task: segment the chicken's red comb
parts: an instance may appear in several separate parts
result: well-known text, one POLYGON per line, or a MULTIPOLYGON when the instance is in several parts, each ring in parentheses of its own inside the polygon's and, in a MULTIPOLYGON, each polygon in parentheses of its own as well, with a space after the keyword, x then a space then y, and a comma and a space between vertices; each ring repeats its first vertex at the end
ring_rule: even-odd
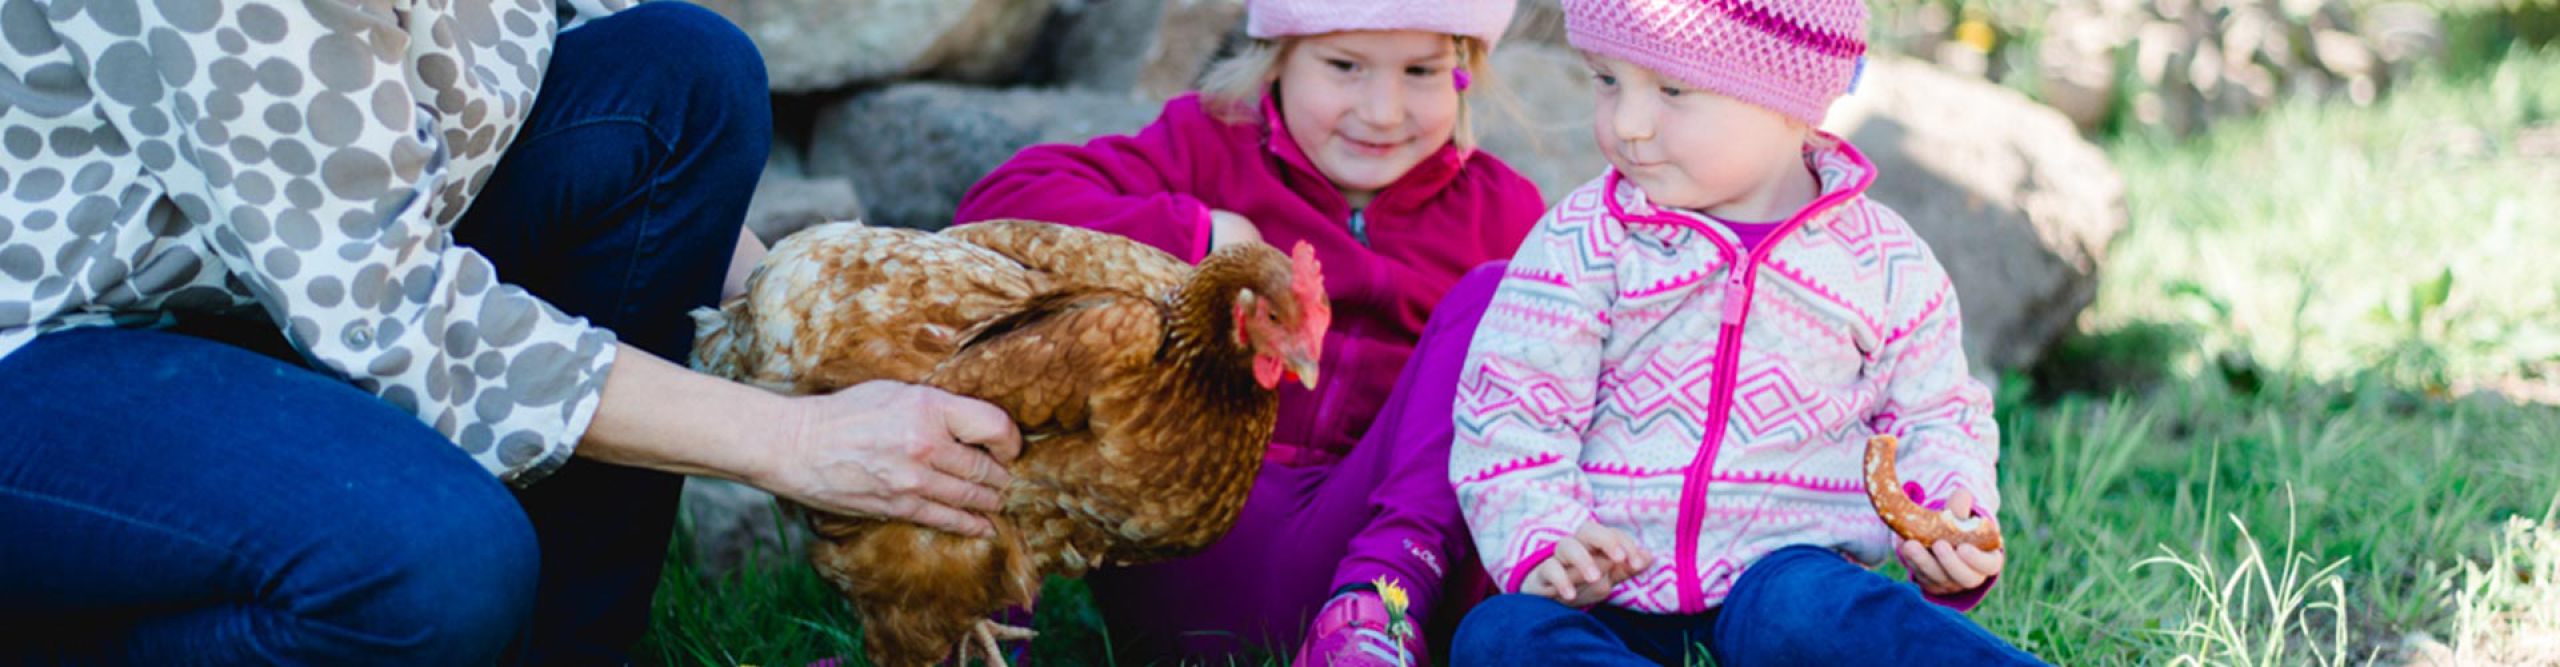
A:
POLYGON ((1315 256, 1312 246, 1301 240, 1294 247, 1292 254, 1292 292, 1299 302, 1302 314, 1302 321, 1310 338, 1320 340, 1330 321, 1330 305, 1325 292, 1320 263, 1315 256))

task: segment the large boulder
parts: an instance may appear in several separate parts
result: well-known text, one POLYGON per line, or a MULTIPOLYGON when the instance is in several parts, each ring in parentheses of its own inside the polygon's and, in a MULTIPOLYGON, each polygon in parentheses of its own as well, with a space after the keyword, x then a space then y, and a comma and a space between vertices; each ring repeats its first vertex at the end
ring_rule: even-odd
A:
POLYGON ((2049 344, 2073 328, 2079 314, 2095 297, 2098 266, 2127 219, 2122 180, 2102 151, 2082 138, 2070 119, 2007 88, 1912 61, 1880 58, 1869 62, 1861 89, 1834 106, 1824 126, 1861 149, 1881 172, 1869 195, 1895 209, 1926 239, 1956 284, 1964 313, 1967 352, 1978 369, 2018 369, 2034 363, 2049 344))
POLYGON ((1051 12, 1053 0, 694 0, 736 23, 756 42, 766 61, 771 88, 778 92, 809 92, 918 76, 984 82, 1009 80, 1018 70, 1051 12))
POLYGON ((862 195, 866 221, 873 224, 926 229, 947 227, 960 197, 975 183, 1022 148, 1041 143, 1078 143, 1099 135, 1133 133, 1155 117, 1160 105, 1127 95, 1079 91, 1019 89, 999 90, 935 83, 909 83, 861 95, 818 113, 807 162, 811 176, 847 178, 862 195))

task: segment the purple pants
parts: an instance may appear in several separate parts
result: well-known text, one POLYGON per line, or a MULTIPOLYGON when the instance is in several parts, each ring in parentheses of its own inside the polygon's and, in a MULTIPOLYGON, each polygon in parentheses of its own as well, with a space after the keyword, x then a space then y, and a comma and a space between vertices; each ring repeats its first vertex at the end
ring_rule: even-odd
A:
POLYGON ((1470 271, 1442 298, 1370 430, 1340 462, 1302 468, 1266 462, 1234 528, 1220 541, 1196 556, 1162 563, 1097 571, 1087 577, 1120 658, 1140 661, 1179 658, 1217 662, 1256 647, 1283 654, 1294 651, 1319 608, 1339 588, 1385 576, 1404 585, 1436 651, 1444 645, 1457 618, 1490 591, 1448 478, 1456 385, 1473 333, 1499 284, 1506 262, 1493 262, 1470 271))

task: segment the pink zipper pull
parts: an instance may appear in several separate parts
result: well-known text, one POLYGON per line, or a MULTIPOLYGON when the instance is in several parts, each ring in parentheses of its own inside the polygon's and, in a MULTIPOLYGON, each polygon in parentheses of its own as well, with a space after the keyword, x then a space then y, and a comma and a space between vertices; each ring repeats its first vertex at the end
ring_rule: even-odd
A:
POLYGON ((1736 266, 1730 272, 1723 291, 1722 314, 1722 325, 1733 326, 1739 324, 1743 319, 1747 304, 1748 296, 1744 278, 1745 266, 1736 266))

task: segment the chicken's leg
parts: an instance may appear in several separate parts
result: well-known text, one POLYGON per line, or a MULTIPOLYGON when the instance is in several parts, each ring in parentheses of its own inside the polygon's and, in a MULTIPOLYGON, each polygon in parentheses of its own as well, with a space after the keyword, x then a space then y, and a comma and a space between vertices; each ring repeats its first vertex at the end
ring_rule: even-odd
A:
POLYGON ((1028 640, 1037 638, 1038 632, 1026 628, 1004 625, 991 620, 980 620, 970 633, 973 642, 965 640, 959 650, 959 663, 965 667, 973 648, 984 653, 984 664, 994 667, 1009 667, 998 642, 1028 640))

